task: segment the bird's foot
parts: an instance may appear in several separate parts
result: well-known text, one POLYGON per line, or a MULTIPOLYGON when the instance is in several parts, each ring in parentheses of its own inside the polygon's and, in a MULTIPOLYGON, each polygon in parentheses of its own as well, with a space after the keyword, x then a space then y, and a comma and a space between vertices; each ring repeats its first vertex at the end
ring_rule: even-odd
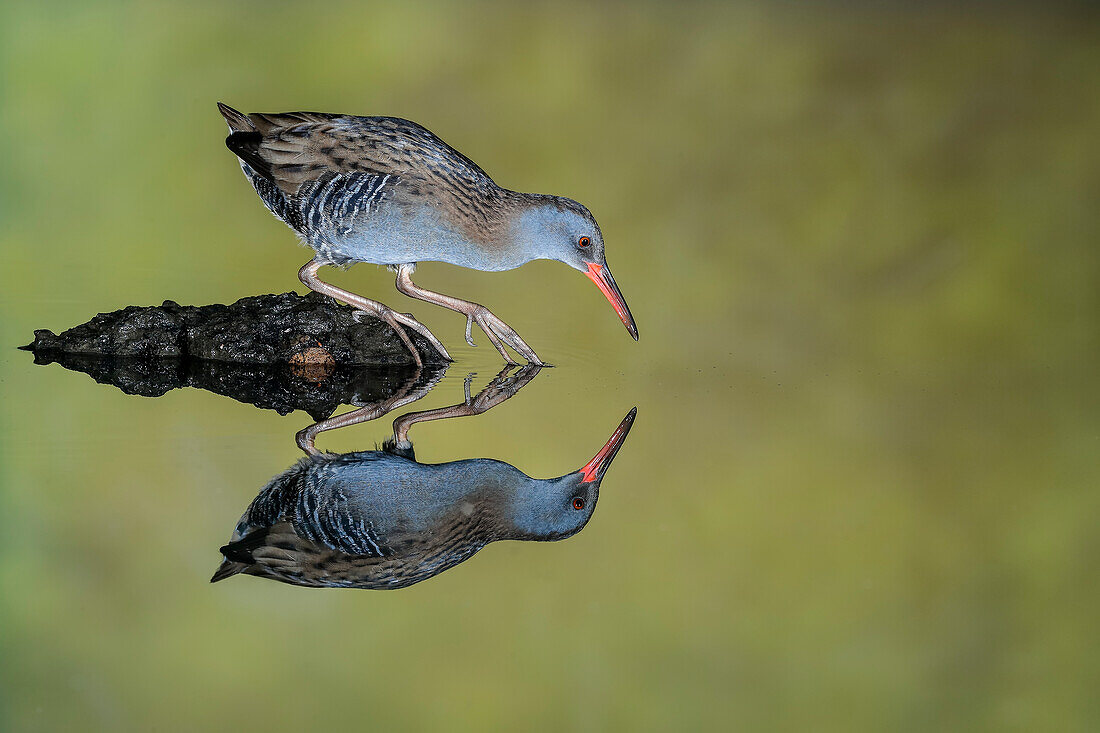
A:
POLYGON ((453 361, 448 351, 429 329, 408 313, 400 313, 386 306, 380 304, 377 309, 369 311, 359 310, 355 311, 355 319, 358 321, 367 316, 378 318, 390 325, 405 344, 414 358, 415 363, 419 367, 423 366, 419 351, 413 343, 405 329, 410 328, 425 338, 446 361, 453 361))
POLYGON ((472 306, 464 312, 467 317, 466 332, 466 340, 471 346, 475 346, 471 333, 472 325, 476 323, 508 364, 516 364, 506 350, 505 345, 509 346, 531 363, 540 366, 545 366, 531 347, 507 324, 485 307, 478 304, 469 304, 472 306))

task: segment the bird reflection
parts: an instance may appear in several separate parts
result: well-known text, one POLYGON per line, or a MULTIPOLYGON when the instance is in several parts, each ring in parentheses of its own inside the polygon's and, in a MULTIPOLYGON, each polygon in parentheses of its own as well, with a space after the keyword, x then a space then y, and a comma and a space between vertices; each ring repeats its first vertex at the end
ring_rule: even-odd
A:
POLYGON ((510 398, 537 375, 540 367, 529 365, 512 375, 507 368, 474 398, 466 381, 466 400, 454 406, 403 415, 394 421, 394 435, 381 450, 336 454, 317 451, 314 443, 319 433, 379 417, 422 396, 430 387, 414 381, 393 397, 315 424, 297 434, 298 444, 308 455, 266 485, 241 517, 228 544, 221 548, 224 559, 212 578, 212 583, 242 573, 302 586, 400 589, 434 576, 466 560, 490 542, 501 540, 560 540, 584 528, 595 508, 601 483, 634 422, 636 410, 632 408, 597 454, 582 467, 557 478, 534 479, 504 461, 480 458, 433 464, 417 463, 407 433, 418 422, 479 414, 510 398))

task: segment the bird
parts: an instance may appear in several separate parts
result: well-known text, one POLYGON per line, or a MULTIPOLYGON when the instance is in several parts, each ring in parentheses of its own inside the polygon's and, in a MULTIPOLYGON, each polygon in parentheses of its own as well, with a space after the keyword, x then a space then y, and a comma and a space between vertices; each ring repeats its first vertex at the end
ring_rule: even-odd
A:
POLYGON ((228 543, 220 548, 223 559, 210 581, 217 582, 241 573, 300 586, 388 589, 404 588, 435 576, 467 560, 490 542, 505 540, 546 541, 566 539, 584 528, 593 515, 602 481, 636 418, 636 407, 629 412, 603 447, 580 469, 556 478, 535 480, 505 461, 481 458, 433 464, 417 463, 410 444, 402 449, 389 440, 381 450, 338 454, 328 453, 310 454, 269 482, 254 499, 237 524, 228 543))
POLYGON ((319 279, 318 270, 325 265, 344 267, 361 262, 391 267, 396 273, 396 287, 401 293, 466 315, 466 341, 473 347, 472 326, 476 323, 507 363, 514 363, 507 345, 532 364, 544 364, 517 332, 483 305, 422 288, 411 280, 417 262, 438 261, 483 271, 506 271, 536 259, 556 259, 586 274, 607 298, 633 338, 638 339, 637 325, 608 266, 601 230, 588 207, 562 196, 516 192, 497 185, 478 165, 419 124, 402 118, 306 112, 244 114, 220 102, 218 107, 231 131, 225 142, 266 207, 300 236, 316 255, 298 271, 304 285, 384 320, 399 334, 418 366, 422 361, 405 328, 422 334, 447 361, 452 359, 443 344, 411 314, 399 313, 380 302, 349 292, 319 279))

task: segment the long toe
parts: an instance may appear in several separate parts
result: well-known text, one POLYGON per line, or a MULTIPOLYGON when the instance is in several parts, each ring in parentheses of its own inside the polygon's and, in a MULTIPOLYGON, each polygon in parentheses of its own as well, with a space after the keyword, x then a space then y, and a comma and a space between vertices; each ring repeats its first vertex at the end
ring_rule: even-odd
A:
POLYGON ((500 339, 531 363, 538 365, 544 365, 531 347, 506 323, 490 312, 488 316, 489 325, 500 339))
POLYGON ((410 314, 404 314, 394 313, 395 320, 412 329, 427 339, 443 358, 450 362, 454 360, 443 345, 426 326, 421 323, 410 314))
POLYGON ((413 357, 415 363, 418 368, 423 367, 422 357, 403 326, 398 320, 394 311, 388 309, 380 313, 380 317, 391 326, 407 347, 413 357))
POLYGON ((476 347, 476 344, 473 339, 472 334, 472 330, 473 320, 472 316, 468 315, 467 314, 467 318, 465 332, 465 339, 468 344, 472 347, 476 347))
POLYGON ((395 322, 392 324, 394 329, 401 337, 412 355, 417 368, 423 368, 423 361, 418 349, 409 336, 402 325, 395 322))
POLYGON ((539 366, 545 366, 533 349, 516 334, 513 341, 509 341, 510 345, 530 363, 539 366))
POLYGON ((483 322, 479 320, 479 325, 494 346, 506 362, 513 365, 518 364, 511 357, 506 348, 504 341, 498 332, 492 319, 496 317, 489 314, 490 318, 488 318, 483 322))

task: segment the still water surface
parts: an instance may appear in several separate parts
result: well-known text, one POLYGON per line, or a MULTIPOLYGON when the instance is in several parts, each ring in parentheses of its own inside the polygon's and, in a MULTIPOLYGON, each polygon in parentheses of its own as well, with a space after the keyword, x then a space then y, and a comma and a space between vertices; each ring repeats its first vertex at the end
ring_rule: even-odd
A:
POLYGON ((350 695, 356 683, 329 677, 329 656, 386 659, 399 668, 428 664, 428 684, 446 687, 468 670, 559 685, 565 691, 612 684, 734 706, 729 680, 744 687, 798 684, 812 669, 835 676, 827 686, 939 686, 942 674, 973 687, 972 668, 991 671, 1028 646, 1041 659, 1057 650, 1033 634, 1053 633, 1041 599, 1058 577, 1073 578, 1074 561, 1050 555, 1071 540, 1057 528, 1082 521, 1063 512, 1073 482, 1043 481, 1055 464, 998 448, 1008 435, 1029 430, 1012 411, 996 414, 989 385, 935 386, 909 374, 793 365, 764 374, 700 363, 671 376, 596 368, 557 356, 557 368, 496 371, 491 352, 466 349, 448 369, 425 372, 374 370, 346 407, 279 413, 191 387, 153 399, 129 395, 54 364, 36 368, 27 353, 8 354, 9 365, 42 401, 6 442, 16 476, 13 511, 20 516, 6 577, 19 593, 15 617, 60 656, 20 658, 29 671, 70 670, 53 684, 116 717, 130 715, 131 695, 167 694, 149 680, 194 668, 187 694, 209 697, 235 677, 241 654, 287 689, 334 685, 350 695), (635 403, 639 418, 596 492, 578 492, 580 472, 635 403), (393 588, 388 591, 296 588, 269 580, 299 585, 393 588), (497 542, 493 539, 560 539, 560 543, 497 542), (550 498, 558 515, 531 501, 550 498))

